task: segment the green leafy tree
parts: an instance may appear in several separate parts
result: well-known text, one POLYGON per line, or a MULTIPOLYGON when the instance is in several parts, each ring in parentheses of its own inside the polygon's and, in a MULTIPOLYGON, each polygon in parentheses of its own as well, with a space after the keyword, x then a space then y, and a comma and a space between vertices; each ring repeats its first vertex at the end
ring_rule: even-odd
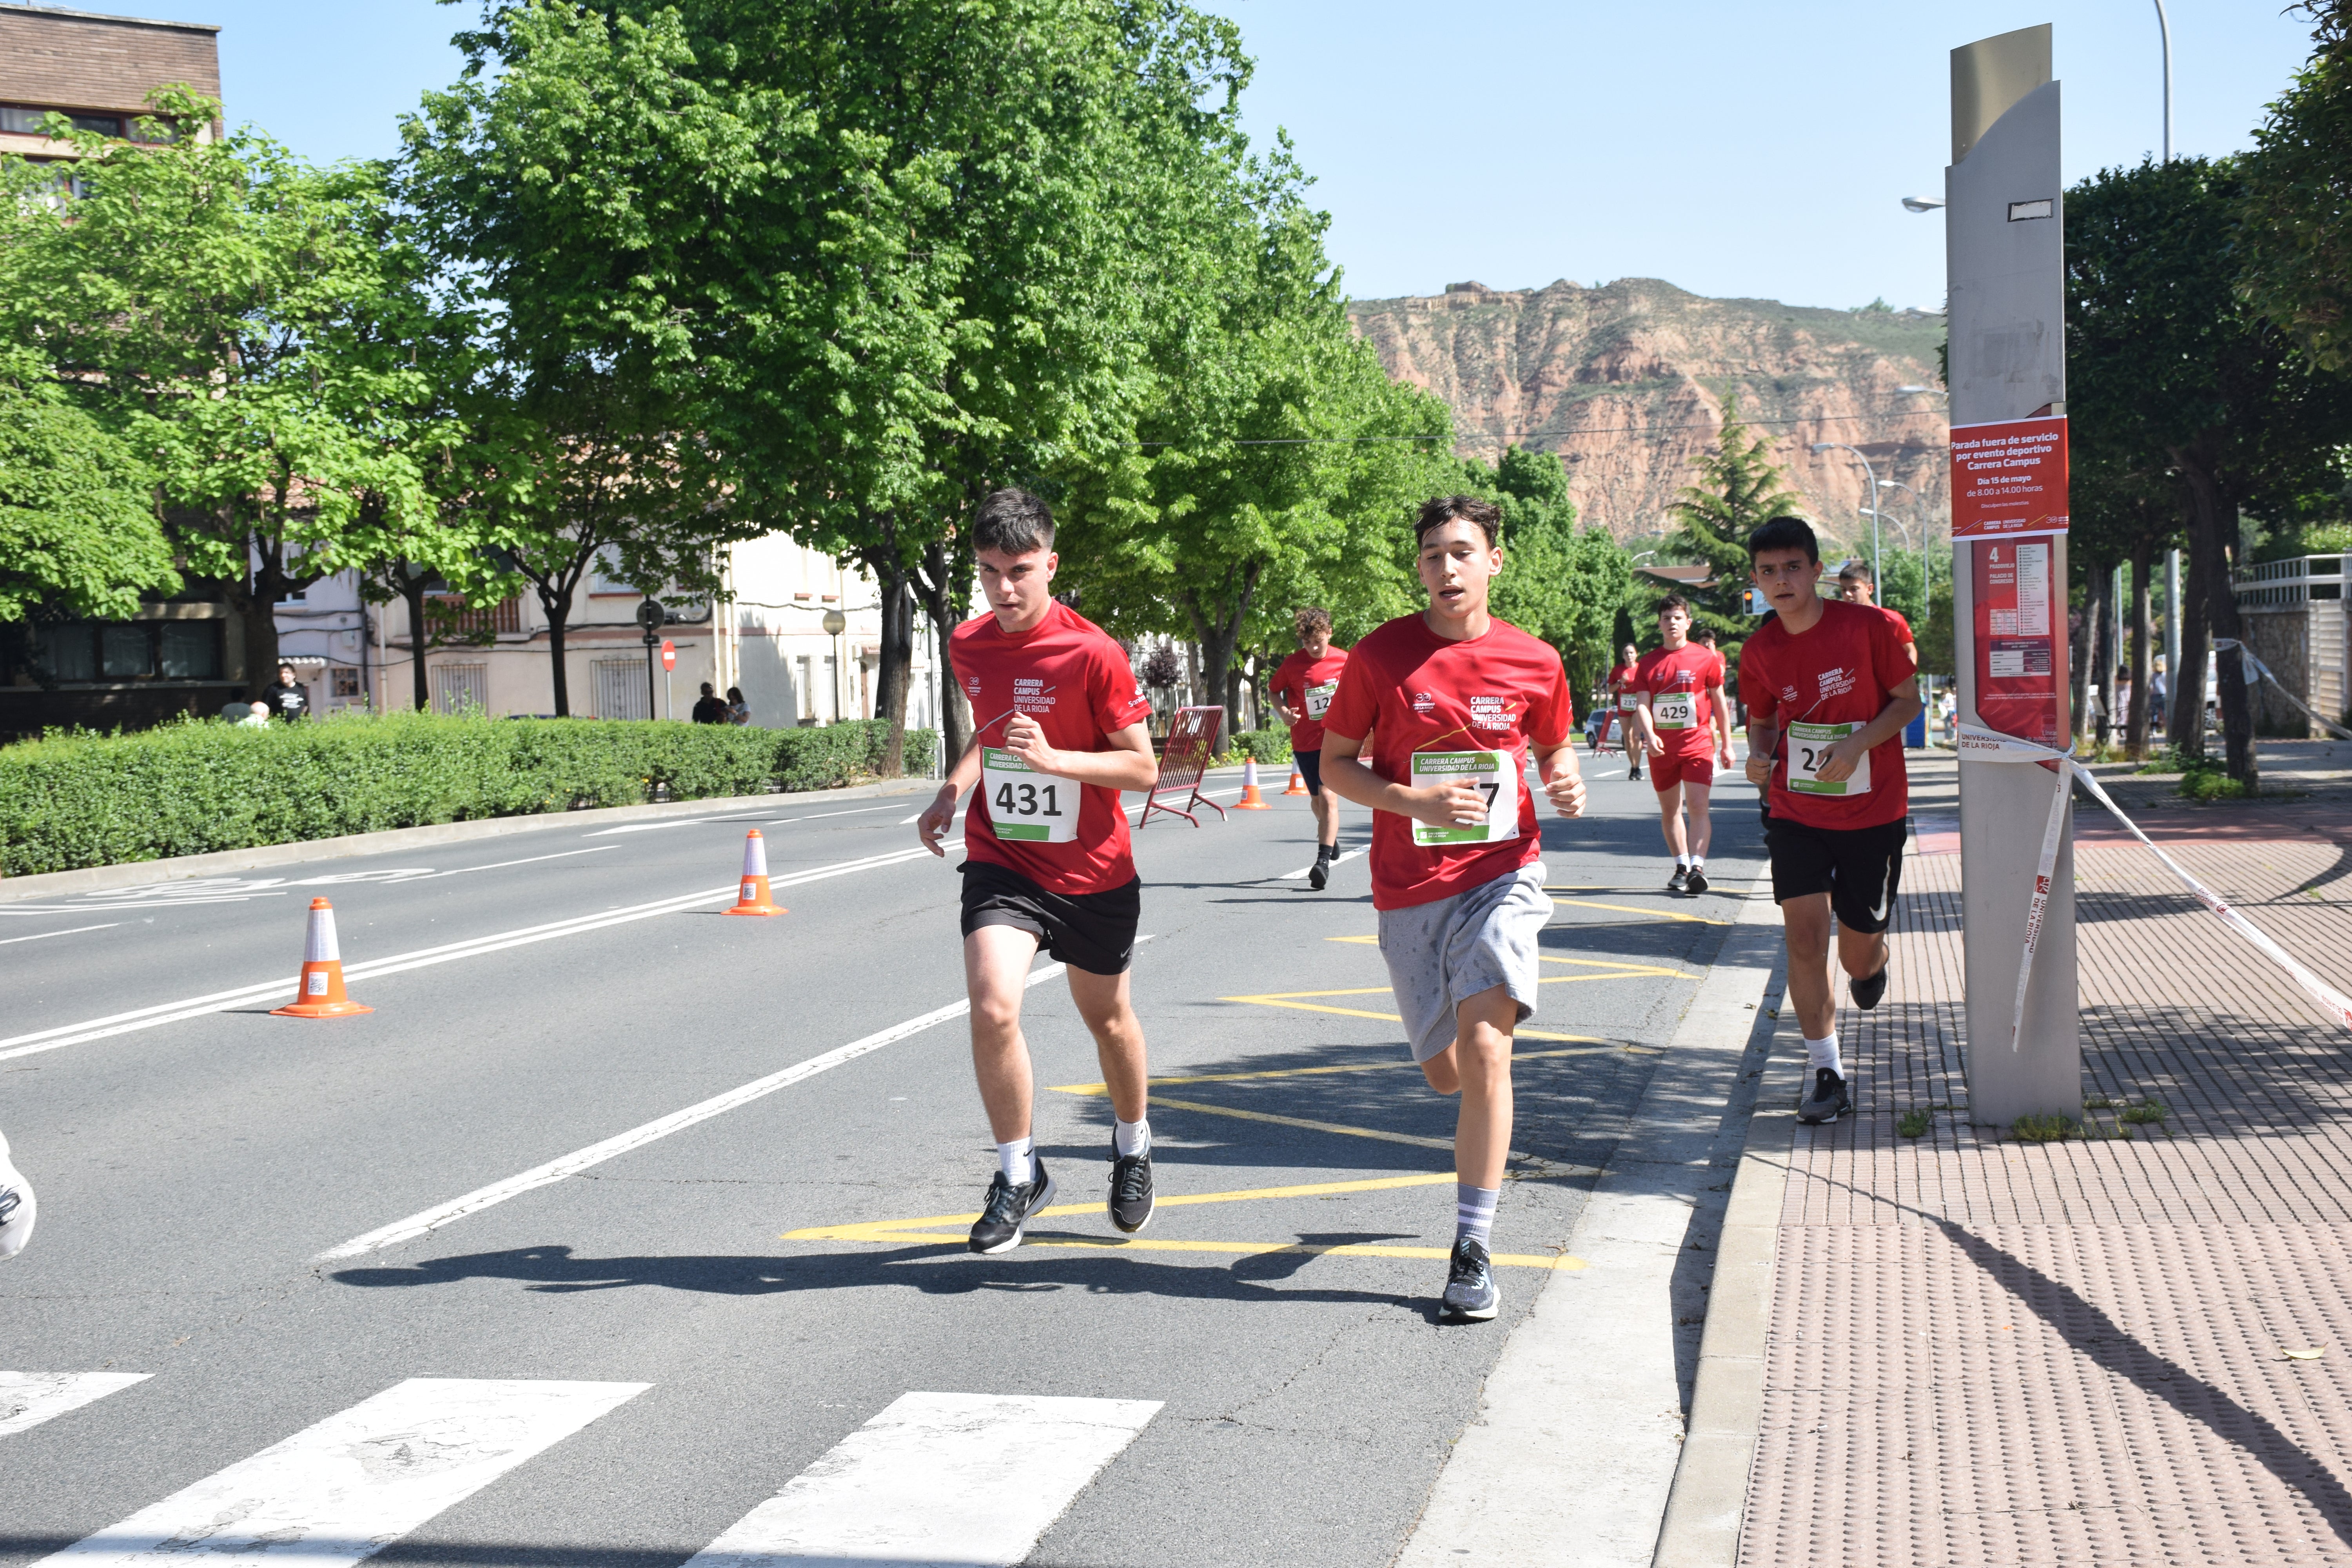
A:
POLYGON ((92 618, 125 619, 135 611, 143 592, 172 592, 181 584, 155 511, 153 470, 137 453, 75 404, 38 356, 15 350, 0 357, 0 623, 21 622, 41 612, 92 618))
POLYGON ((2242 287, 2254 308, 2294 336, 2315 363, 2333 370, 2352 369, 2352 0, 2317 0, 2297 7, 2315 22, 2314 54, 2255 132, 2255 150, 2243 160, 2242 226, 2241 234, 2242 287))
POLYGON ((59 195, 51 168, 0 159, 0 330, 14 345, 38 347, 79 405, 153 462, 173 543, 186 573, 216 580, 243 623, 247 665, 257 687, 277 665, 276 606, 291 593, 344 568, 367 566, 381 545, 381 525, 425 504, 411 446, 424 391, 401 335, 409 265, 387 216, 381 170, 358 164, 312 168, 251 130, 211 138, 218 104, 173 87, 159 92, 149 129, 168 141, 146 145, 77 132, 79 195, 59 195))
POLYGON ((1771 517, 1801 511, 1802 500, 1786 488, 1783 473, 1770 460, 1769 440, 1752 434, 1739 417, 1736 396, 1726 395, 1721 431, 1715 450, 1696 459, 1698 482, 1683 489, 1669 508, 1678 523, 1668 542, 1675 552, 1710 568, 1716 587, 1685 594, 1693 603, 1695 620, 1716 630, 1727 660, 1734 658, 1754 623, 1744 612, 1743 595, 1748 581, 1747 535, 1771 517))

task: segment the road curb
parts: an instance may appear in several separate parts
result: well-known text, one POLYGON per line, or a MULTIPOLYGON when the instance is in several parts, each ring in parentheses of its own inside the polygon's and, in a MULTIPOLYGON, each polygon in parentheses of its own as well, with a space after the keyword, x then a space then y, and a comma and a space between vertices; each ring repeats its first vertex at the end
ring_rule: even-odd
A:
POLYGON ((1781 1048, 1796 1023, 1782 989, 1780 1010, 1722 1225, 1685 1440, 1653 1558, 1653 1568, 1731 1568, 1738 1561, 1746 1493, 1759 1438, 1766 1351, 1780 1215, 1796 1123, 1794 1104, 1801 1088, 1803 1054, 1781 1048))
POLYGON ((675 802, 501 817, 424 826, 0 879, 0 903, 70 895, 362 855, 502 837, 566 826, 593 827, 635 821, 786 807, 814 802, 873 798, 936 791, 938 780, 907 778, 828 790, 675 802))

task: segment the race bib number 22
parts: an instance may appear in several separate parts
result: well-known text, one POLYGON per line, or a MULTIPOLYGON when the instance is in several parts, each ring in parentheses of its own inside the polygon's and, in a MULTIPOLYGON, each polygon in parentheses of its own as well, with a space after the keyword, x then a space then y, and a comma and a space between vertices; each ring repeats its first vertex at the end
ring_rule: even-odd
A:
POLYGON ((992 827, 998 839, 1066 844, 1076 841, 1081 786, 1072 781, 1034 772, 1015 752, 983 747, 982 784, 992 827))
POLYGON ((1412 787, 1418 789, 1439 784, 1466 783, 1478 790, 1487 802, 1487 815, 1484 822, 1469 826, 1413 822, 1413 843, 1423 847, 1495 843, 1517 838, 1519 832, 1518 768, 1510 752, 1497 751, 1414 752, 1412 758, 1412 787))
POLYGON ((1793 722, 1788 728, 1785 747, 1788 756, 1788 788, 1793 793, 1854 797, 1870 792, 1870 758, 1867 752, 1860 758, 1852 775, 1843 781, 1824 781, 1818 774, 1832 746, 1863 727, 1856 723, 1822 724, 1793 722))

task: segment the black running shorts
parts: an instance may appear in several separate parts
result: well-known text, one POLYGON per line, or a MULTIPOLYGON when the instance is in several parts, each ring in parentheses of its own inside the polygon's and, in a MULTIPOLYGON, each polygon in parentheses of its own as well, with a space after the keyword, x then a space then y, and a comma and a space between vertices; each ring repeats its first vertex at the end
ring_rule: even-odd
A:
POLYGON ((1902 819, 1874 826, 1843 830, 1824 829, 1768 815, 1765 830, 1776 903, 1817 893, 1828 893, 1837 922, 1848 929, 1870 934, 1886 930, 1890 922, 1898 889, 1907 823, 1902 819))
POLYGON ((1323 784, 1320 776, 1320 750, 1294 752, 1293 762, 1311 796, 1322 794, 1323 784))
POLYGON ((965 936, 984 926, 1009 926, 1030 932, 1053 958, 1076 969, 1101 975, 1117 975, 1129 968, 1139 914, 1139 879, 1100 893, 1068 895, 1048 891, 1017 873, 992 862, 967 860, 960 868, 964 876, 961 930, 965 936))

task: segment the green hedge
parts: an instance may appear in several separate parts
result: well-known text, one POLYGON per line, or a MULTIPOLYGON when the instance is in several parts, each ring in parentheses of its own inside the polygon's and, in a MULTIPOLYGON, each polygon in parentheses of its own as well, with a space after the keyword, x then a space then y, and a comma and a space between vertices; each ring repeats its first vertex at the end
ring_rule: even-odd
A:
POLYGON ((1252 731, 1242 731, 1230 737, 1228 745, 1219 759, 1220 763, 1236 763, 1246 758, 1253 758, 1262 764, 1274 763, 1288 764, 1293 757, 1287 728, 1269 728, 1252 731))
MULTIPOLYGON (((404 713, 379 717, 348 712, 327 719, 251 730, 205 719, 117 735, 62 734, 0 748, 0 870, 9 877, 312 839, 426 824, 644 803, 660 784, 674 800, 832 788, 877 775, 887 741, 887 724, 877 720, 797 730, 579 720, 508 721, 404 713)), ((905 773, 918 777, 932 770, 937 733, 910 729, 906 735, 905 773)))

